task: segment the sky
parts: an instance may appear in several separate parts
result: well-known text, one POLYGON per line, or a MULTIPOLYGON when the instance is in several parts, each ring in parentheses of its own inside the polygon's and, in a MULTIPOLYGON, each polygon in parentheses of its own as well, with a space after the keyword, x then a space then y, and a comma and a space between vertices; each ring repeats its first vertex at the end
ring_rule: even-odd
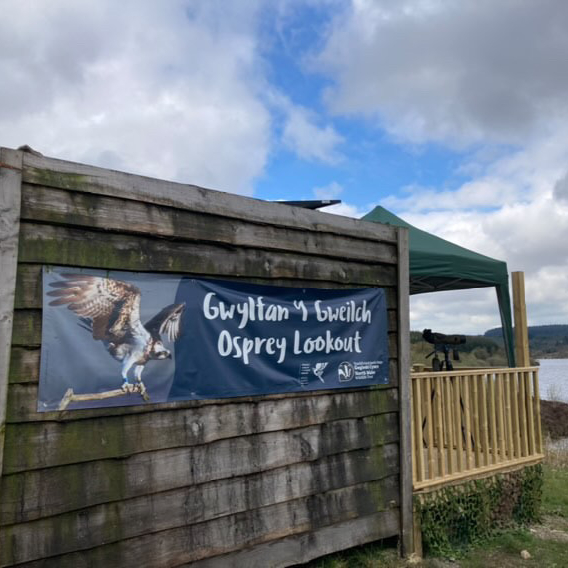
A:
MULTIPOLYGON (((14 148, 26 143, 45 155, 269 200, 339 199, 343 202, 326 212, 359 218, 380 204, 415 226, 483 254, 508 262, 508 271, 524 271, 529 325, 568 324, 568 2, 561 0, 265 0, 0 0, 0 36, 0 146, 14 148)), ((482 289, 411 296, 410 329, 476 334, 500 325, 494 289, 482 289)))

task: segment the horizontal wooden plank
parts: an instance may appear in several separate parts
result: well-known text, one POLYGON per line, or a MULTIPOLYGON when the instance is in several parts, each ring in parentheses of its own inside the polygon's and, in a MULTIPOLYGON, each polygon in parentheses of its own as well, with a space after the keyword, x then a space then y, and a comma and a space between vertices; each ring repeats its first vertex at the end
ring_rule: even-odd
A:
MULTIPOLYGON (((8 392, 7 411, 7 423, 38 422, 65 422, 98 417, 151 413, 157 411, 194 408, 212 404, 216 405, 249 402, 255 403, 261 400, 277 400, 285 398, 324 396, 338 391, 311 391, 303 393, 285 393, 261 396, 171 402, 167 403, 149 403, 141 405, 105 408, 43 412, 37 412, 37 398, 38 390, 37 381, 27 381, 21 380, 11 385, 8 392)), ((389 384, 363 388, 341 389, 341 392, 371 392, 375 390, 379 391, 398 387, 398 372, 396 359, 389 359, 389 384)))
POLYGON ((14 313, 14 319, 12 333, 12 347, 37 348, 41 345, 42 316, 41 310, 16 310, 14 313))
MULTIPOLYGON (((42 264, 20 264, 18 267, 16 291, 15 306, 16 309, 42 309, 42 264)), ((274 279, 224 276, 224 280, 240 282, 246 282, 254 284, 301 288, 315 288, 322 287, 322 283, 317 281, 311 280, 293 279, 295 280, 272 278, 274 279)), ((396 310, 397 306, 396 301, 396 290, 393 288, 385 288, 388 310, 396 310)), ((325 287, 340 289, 350 289, 354 287, 348 283, 335 283, 325 287)))
MULTIPOLYGON (((0 524, 10 524, 68 512, 103 503, 107 503, 222 479, 248 475, 297 463, 314 461, 330 455, 361 449, 368 449, 398 441, 398 413, 389 413, 363 419, 349 419, 287 431, 272 432, 223 440, 200 446, 177 448, 136 454, 128 458, 101 460, 7 475, 1 477, 0 524)), ((381 467, 380 455, 376 460, 377 467, 381 467)), ((379 454, 369 449, 373 458, 379 454)))
POLYGON ((11 352, 9 378, 9 383, 38 383, 40 371, 40 348, 26 348, 13 346, 11 352))
POLYGON ((42 264, 32 265, 19 264, 17 273, 15 307, 17 309, 41 309, 43 305, 42 290, 42 264))
POLYGON ((213 405, 181 410, 162 411, 151 413, 104 417, 66 422, 35 422, 6 425, 5 473, 35 469, 108 458, 128 457, 137 453, 210 443, 221 439, 302 427, 314 424, 330 423, 347 418, 361 418, 377 414, 396 412, 398 408, 397 388, 384 391, 341 393, 315 397, 293 397, 283 399, 224 405, 213 405))
POLYGON ((230 554, 215 557, 183 565, 183 568, 238 568, 266 568, 268 558, 270 568, 281 568, 302 564, 326 555, 361 545, 388 538, 399 534, 399 510, 389 510, 369 516, 361 517, 320 529, 261 544, 230 554))
MULTIPOLYGON (((60 568, 77 568, 97 566, 119 566, 123 568, 134 568, 164 566, 174 566, 234 551, 343 522, 353 518, 369 516, 389 509, 389 501, 397 499, 397 484, 393 484, 386 492, 385 482, 372 482, 330 491, 322 494, 252 510, 194 525, 188 525, 102 545, 95 548, 52 557, 30 563, 29 566, 56 566, 60 568)), ((11 550, 0 553, 9 557, 11 550)), ((17 551, 12 556, 18 560, 17 551)))
POLYGON ((196 186, 164 181, 55 159, 25 154, 22 180, 31 184, 122 198, 233 218, 299 229, 314 230, 381 241, 397 242, 397 229, 391 226, 368 222, 311 210, 239 196, 233 194, 201 188, 196 186))
POLYGON ((306 279, 332 283, 349 283, 354 286, 396 286, 396 266, 388 265, 359 263, 348 260, 336 260, 314 256, 239 247, 232 247, 187 241, 182 242, 163 239, 75 229, 51 225, 39 225, 22 222, 19 245, 19 262, 39 263, 120 270, 147 271, 150 266, 153 272, 183 273, 198 276, 240 276, 270 278, 306 279))
POLYGON ((225 244, 226 245, 284 251, 368 262, 393 264, 397 262, 397 249, 393 243, 381 243, 377 241, 304 229, 295 229, 226 218, 220 216, 159 206, 137 201, 84 193, 71 192, 38 186, 23 185, 21 219, 41 221, 52 224, 102 229, 121 233, 138 234, 225 244))
POLYGON ((35 521, 4 527, 0 533, 0 550, 13 550, 13 557, 3 557, 8 563, 23 562, 94 547, 151 533, 203 522, 229 515, 315 495, 333 490, 373 481, 374 493, 380 494, 385 506, 390 495, 395 502, 398 491, 397 458, 399 445, 391 444, 378 449, 386 466, 380 472, 367 450, 334 455, 315 462, 297 464, 249 476, 213 482, 97 506, 35 521), (63 538, 64 535, 75 535, 74 538, 63 538))

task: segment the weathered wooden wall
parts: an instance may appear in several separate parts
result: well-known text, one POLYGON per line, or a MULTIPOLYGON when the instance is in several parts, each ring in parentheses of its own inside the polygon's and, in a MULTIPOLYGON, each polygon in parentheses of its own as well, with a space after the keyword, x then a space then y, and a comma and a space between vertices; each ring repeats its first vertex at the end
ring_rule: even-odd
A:
MULTIPOLYGON (((16 565, 69 567, 106 566, 137 567, 204 566, 290 566, 344 548, 399 534, 408 514, 409 494, 401 480, 401 426, 400 364, 404 354, 396 330, 405 329, 406 307, 398 308, 407 288, 399 286, 401 254, 405 256, 398 229, 187 186, 4 150, 0 174, 7 176, 2 191, 20 200, 17 275, 9 373, 0 371, 0 419, 5 416, 5 441, 0 456, 0 567, 16 565), (194 275, 289 286, 338 287, 380 286, 386 288, 389 312, 390 384, 383 387, 260 397, 45 413, 36 413, 41 335, 41 266, 45 264, 194 275)), ((16 266, 9 245, 2 261, 16 266)), ((9 296, 0 309, 11 311, 9 296)))

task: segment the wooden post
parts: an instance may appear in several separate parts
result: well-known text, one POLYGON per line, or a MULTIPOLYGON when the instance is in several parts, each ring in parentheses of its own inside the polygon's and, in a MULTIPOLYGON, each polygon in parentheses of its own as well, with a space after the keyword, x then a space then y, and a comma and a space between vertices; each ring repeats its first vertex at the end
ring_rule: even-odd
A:
POLYGON ((412 471, 411 420, 411 406, 410 402, 411 394, 409 336, 410 338, 409 313, 409 243, 408 230, 399 228, 398 233, 398 363, 399 388, 400 460, 400 512, 401 554, 406 556, 414 552, 413 537, 413 494, 412 471))
POLYGON ((19 233, 21 198, 21 182, 22 152, 8 149, 0 148, 0 478, 2 473, 4 446, 7 396, 14 307, 16 280, 19 233))
POLYGON ((529 346, 526 308, 525 299, 525 295, 524 272, 512 272, 513 299, 514 319, 515 350, 517 367, 526 367, 530 366, 529 346))

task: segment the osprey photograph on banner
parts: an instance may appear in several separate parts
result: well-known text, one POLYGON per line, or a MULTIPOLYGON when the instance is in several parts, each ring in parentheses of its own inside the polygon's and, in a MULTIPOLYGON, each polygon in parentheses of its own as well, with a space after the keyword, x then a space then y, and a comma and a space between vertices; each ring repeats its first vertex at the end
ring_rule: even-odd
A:
POLYGON ((144 404, 173 401, 261 395, 388 384, 388 328, 385 291, 381 288, 343 289, 290 288, 154 274, 53 267, 43 267, 43 322, 38 411, 46 411, 144 404))

